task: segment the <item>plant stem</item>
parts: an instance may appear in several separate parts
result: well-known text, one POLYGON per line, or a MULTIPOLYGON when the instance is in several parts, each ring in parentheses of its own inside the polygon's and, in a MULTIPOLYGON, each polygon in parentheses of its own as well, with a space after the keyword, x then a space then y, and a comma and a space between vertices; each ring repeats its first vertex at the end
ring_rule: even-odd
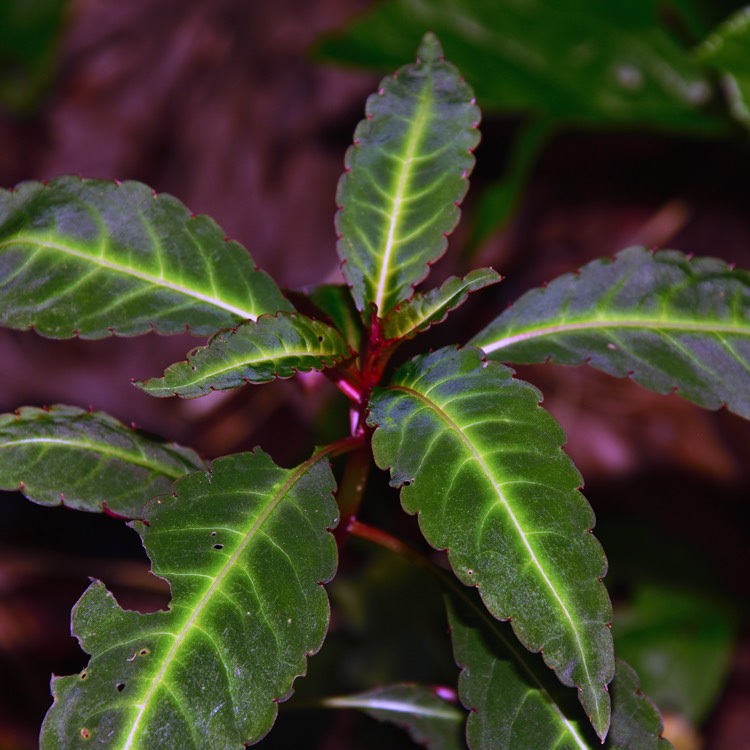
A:
POLYGON ((356 516, 359 510, 372 463, 372 459, 369 442, 359 437, 360 447, 349 455, 337 494, 337 500, 341 515, 341 519, 335 534, 340 543, 348 536, 353 525, 357 523, 356 516))

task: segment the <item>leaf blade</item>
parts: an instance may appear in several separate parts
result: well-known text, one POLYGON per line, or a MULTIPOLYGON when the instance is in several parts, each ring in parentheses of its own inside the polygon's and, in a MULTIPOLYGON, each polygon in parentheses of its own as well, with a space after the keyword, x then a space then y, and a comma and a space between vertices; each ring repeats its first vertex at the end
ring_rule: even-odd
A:
POLYGON ((539 407, 540 394, 534 388, 511 377, 511 370, 483 362, 479 349, 446 349, 406 362, 388 386, 373 393, 369 423, 374 428, 373 451, 377 465, 391 470, 391 485, 401 488, 401 501, 406 512, 419 514, 420 529, 432 546, 447 550, 453 570, 464 584, 478 587, 489 611, 499 619, 512 619, 516 634, 530 651, 544 650, 544 658, 566 685, 575 685, 597 731, 604 737, 609 723, 609 701, 605 686, 613 676, 612 638, 608 626, 613 612, 601 580, 607 567, 600 547, 589 532, 594 524, 593 512, 579 492, 580 476, 561 449, 563 434, 553 419, 539 407))
POLYGON ((463 713, 455 706, 437 695, 434 689, 421 685, 404 683, 386 686, 357 694, 327 698, 322 701, 323 706, 334 708, 350 708, 359 710, 377 720, 392 723, 406 729, 414 741, 422 745, 428 746, 434 750, 465 750, 466 746, 461 739, 461 727, 464 722, 463 713))
POLYGON ((663 394, 674 391, 702 406, 715 409, 724 405, 745 418, 750 414, 750 273, 730 268, 725 262, 710 258, 690 258, 676 251, 650 252, 638 247, 621 251, 614 260, 598 260, 585 265, 577 275, 566 274, 542 288, 529 291, 469 342, 482 348, 491 359, 525 363, 549 361, 562 364, 589 364, 619 378, 627 375, 644 386, 663 394))
POLYGON ((381 317, 410 294, 413 286, 426 276, 429 264, 442 255, 447 244, 446 237, 458 223, 459 204, 465 195, 474 161, 472 152, 479 140, 477 127, 480 116, 469 87, 460 79, 456 69, 442 59, 442 49, 433 34, 425 35, 418 52, 418 62, 400 69, 396 74, 383 80, 379 92, 368 99, 365 119, 359 125, 345 159, 346 170, 338 185, 336 225, 339 238, 337 246, 344 274, 361 313, 372 303, 381 317))
POLYGON ((319 650, 329 621, 328 599, 322 584, 335 575, 336 545, 329 530, 337 523, 337 510, 332 495, 335 484, 323 450, 296 469, 281 469, 260 451, 217 459, 208 473, 194 473, 177 482, 175 495, 154 503, 140 530, 156 574, 168 579, 173 590, 170 610, 147 615, 121 610, 101 584, 94 584, 81 599, 74 613, 74 629, 91 660, 83 673, 54 680, 55 701, 43 725, 42 748, 59 748, 85 729, 91 745, 125 749, 163 747, 164 737, 177 737, 188 748, 232 748, 261 738, 273 726, 278 702, 288 697, 294 679, 305 672, 307 656, 319 650))
POLYGON ((434 325, 443 322, 448 314, 462 304, 470 293, 501 281, 502 277, 490 268, 476 269, 463 278, 451 277, 438 288, 422 294, 418 294, 391 311, 383 322, 383 334, 386 339, 399 339, 410 338, 434 325))
POLYGON ((220 332, 211 338, 207 346, 195 348, 188 356, 187 361, 176 363, 168 367, 163 376, 134 383, 150 395, 160 397, 178 395, 184 398, 195 398, 217 390, 225 390, 243 386, 248 383, 266 383, 278 378, 290 378, 298 372, 307 372, 334 366, 352 355, 351 350, 335 328, 299 314, 281 314, 265 315, 256 320, 244 322, 232 330, 220 332))
POLYGON ((49 408, 23 407, 13 414, 0 414, 0 488, 8 490, 20 490, 29 500, 44 505, 64 505, 76 509, 96 512, 104 509, 121 516, 135 519, 149 500, 170 490, 173 481, 191 471, 205 468, 205 463, 192 451, 179 445, 163 443, 141 434, 102 412, 89 412, 71 406, 57 405, 49 408))
POLYGON ((149 332, 209 334, 222 327, 269 312, 292 309, 270 277, 255 268, 252 258, 238 243, 227 241, 219 227, 209 217, 192 215, 175 197, 156 194, 140 182, 119 183, 63 177, 45 183, 23 182, 12 191, 0 191, 0 305, 2 325, 19 329, 33 328, 40 334, 54 338, 99 338, 116 334, 128 336, 149 332))

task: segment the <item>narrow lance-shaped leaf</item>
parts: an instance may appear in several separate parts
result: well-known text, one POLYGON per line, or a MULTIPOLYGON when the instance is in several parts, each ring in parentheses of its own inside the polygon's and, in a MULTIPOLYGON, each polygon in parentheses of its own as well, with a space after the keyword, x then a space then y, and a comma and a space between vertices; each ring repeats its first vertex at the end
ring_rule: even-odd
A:
POLYGON ((459 219, 458 207, 468 188, 467 177, 474 165, 472 151, 480 140, 477 127, 480 116, 471 91, 453 66, 443 60, 441 47, 433 34, 426 34, 419 48, 417 62, 382 80, 379 92, 368 99, 365 119, 358 126, 345 160, 346 170, 339 183, 337 201, 340 208, 335 221, 339 235, 338 248, 344 274, 360 312, 373 304, 382 318, 397 304, 411 296, 413 287, 427 275, 429 265, 442 255, 447 245, 446 235, 452 231, 459 219))
POLYGON ((378 466, 391 469, 391 484, 400 488, 404 509, 419 514, 420 529, 433 547, 447 549, 452 568, 462 582, 478 588, 489 611, 498 619, 511 619, 516 634, 529 650, 543 651, 546 662, 566 685, 580 687, 579 697, 599 735, 605 737, 609 723, 609 698, 606 688, 614 671, 610 622, 613 611, 601 579, 607 567, 601 547, 590 532, 594 525, 593 512, 578 490, 582 478, 561 448, 564 434, 553 418, 538 405, 542 397, 534 387, 512 377, 512 371, 496 363, 486 363, 479 349, 448 349, 408 361, 396 374, 391 384, 373 392, 369 422, 374 427, 373 450, 378 466))
POLYGON ((138 518, 144 505, 155 496, 169 491, 174 480, 193 470, 205 468, 204 463, 193 451, 175 444, 168 444, 149 438, 102 412, 89 412, 70 406, 59 405, 44 409, 25 407, 12 414, 0 414, 0 489, 19 490, 32 501, 45 505, 65 505, 79 510, 98 511, 105 509, 128 518, 138 518))
MULTIPOLYGON (((446 596, 451 635, 456 660, 462 670, 459 680, 459 695, 465 707, 470 711, 467 724, 467 740, 471 750, 596 750, 603 745, 592 731, 575 699, 551 675, 536 657, 522 650, 513 637, 508 624, 490 620, 470 593, 446 596)), ((610 687, 613 703, 611 728, 604 746, 605 750, 668 750, 672 746, 660 736, 663 728, 658 711, 640 690, 635 672, 619 658, 616 662, 616 675, 610 687)))
POLYGON ((439 695, 439 689, 413 684, 398 684, 379 688, 359 694, 327 698, 322 701, 323 706, 333 708, 350 708, 357 709, 378 720, 395 724, 405 729, 416 742, 433 750, 465 750, 466 746, 462 738, 465 716, 462 710, 439 695))
POLYGON ((45 183, 25 182, 12 191, 0 191, 0 324, 19 329, 33 328, 40 334, 54 338, 99 338, 115 334, 126 336, 155 331, 166 334, 189 332, 203 336, 248 318, 292 308, 268 275, 255 269, 254 261, 241 245, 227 240, 218 225, 206 216, 194 216, 175 198, 134 182, 116 183, 65 177, 45 183))
POLYGON ((239 387, 249 383, 265 383, 277 378, 289 378, 299 371, 321 370, 335 365, 351 355, 351 350, 335 328, 301 315, 284 313, 274 316, 263 316, 255 322, 248 321, 229 331, 221 331, 210 340, 207 346, 196 348, 188 356, 187 361, 171 365, 161 378, 154 378, 135 384, 151 395, 161 397, 177 395, 187 398, 202 396, 214 390, 225 390, 239 387))
POLYGON ((122 750, 160 750, 171 743, 190 750, 233 750, 260 739, 273 726, 278 703, 289 696, 294 678, 306 672, 306 657, 320 649, 327 627, 330 607, 322 584, 332 578, 336 565, 336 546, 330 530, 337 522, 337 509, 332 496, 334 480, 325 457, 319 454, 293 470, 278 468, 262 451, 217 459, 208 473, 193 473, 176 483, 176 494, 155 500, 145 515, 148 525, 137 524, 156 574, 170 581, 173 596, 169 610, 145 615, 121 609, 100 582, 92 585, 73 610, 73 630, 92 659, 82 673, 53 680, 54 703, 44 722, 41 743, 42 749, 103 748, 122 750))
POLYGON ((402 303, 390 313, 383 322, 383 334, 386 339, 397 339, 410 338, 436 324, 443 322, 449 312, 464 303, 469 293, 499 282, 503 278, 491 268, 483 268, 472 271, 464 278, 451 277, 439 288, 417 295, 402 303))
POLYGON ((584 266, 577 274, 565 274, 543 288, 531 290, 470 341, 491 358, 516 363, 550 362, 575 365, 587 363, 614 376, 630 376, 637 382, 660 393, 676 392, 697 404, 713 409, 724 405, 741 416, 750 417, 750 272, 730 268, 725 262, 712 258, 690 258, 676 251, 661 251, 654 254, 641 248, 630 248, 618 254, 614 260, 598 260, 584 266))

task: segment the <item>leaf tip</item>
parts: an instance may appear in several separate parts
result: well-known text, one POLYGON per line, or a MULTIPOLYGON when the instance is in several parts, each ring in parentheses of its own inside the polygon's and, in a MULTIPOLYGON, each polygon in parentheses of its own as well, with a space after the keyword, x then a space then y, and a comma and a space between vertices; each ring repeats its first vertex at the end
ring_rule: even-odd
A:
POLYGON ((423 37, 417 51, 417 61, 422 63, 431 64, 438 62, 444 59, 444 54, 443 49, 436 35, 432 32, 428 30, 423 37))

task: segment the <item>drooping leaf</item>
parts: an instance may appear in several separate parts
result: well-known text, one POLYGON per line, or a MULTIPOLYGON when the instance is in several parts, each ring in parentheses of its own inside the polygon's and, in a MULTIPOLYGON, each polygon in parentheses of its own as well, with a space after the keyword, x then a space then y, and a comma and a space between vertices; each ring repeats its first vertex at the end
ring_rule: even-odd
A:
POLYGON ((637 669, 645 690, 663 709, 677 712, 699 725, 714 705, 727 679, 735 644, 734 619, 724 603, 705 593, 663 584, 644 583, 636 587, 630 600, 616 614, 613 630, 618 653, 637 669))
POLYGON ((194 398, 218 390, 225 390, 240 387, 248 383, 265 383, 277 378, 289 378, 299 371, 307 372, 333 366, 351 355, 351 350, 337 330, 323 323, 298 314, 281 313, 275 316, 265 315, 255 321, 248 321, 231 330, 218 332, 206 346, 193 349, 186 361, 173 364, 165 372, 163 377, 150 379, 135 384, 152 396, 163 397, 178 395, 184 398, 194 398))
POLYGON ((169 580, 173 592, 170 610, 145 615, 121 609, 101 583, 93 583, 73 610, 73 630, 92 659, 82 673, 53 680, 54 703, 45 720, 41 741, 43 750, 77 747, 151 750, 176 744, 188 750, 233 750, 260 739, 274 724, 278 702, 289 696, 294 679, 306 671, 306 657, 320 649, 327 627, 330 607, 323 585, 335 574, 337 548, 329 530, 337 523, 337 509, 332 496, 334 481, 325 457, 319 454, 295 469, 280 469, 262 451, 219 458, 208 472, 191 473, 176 484, 176 495, 159 498, 146 510, 147 525, 137 524, 156 574, 169 580))
POLYGON ((463 304, 469 293, 501 281, 501 276, 488 267, 472 271, 464 278, 451 277, 440 287, 425 293, 417 294, 409 300, 398 305, 383 321, 383 333, 386 339, 410 338, 434 325, 442 322, 450 311, 463 304))
POLYGON ((660 393, 676 392, 702 406, 715 409, 724 405, 741 416, 750 417, 750 274, 713 258, 690 258, 676 251, 661 251, 653 254, 643 248, 629 248, 612 259, 592 261, 575 274, 566 274, 546 286, 528 292, 469 342, 482 348, 490 358, 515 363, 550 362, 575 365, 587 363, 614 376, 629 376, 639 383, 660 393))
POLYGON ((748 48, 750 44, 750 8, 745 7, 734 14, 714 31, 696 50, 697 59, 718 70, 723 76, 724 89, 729 103, 732 115, 746 127, 750 127, 750 64, 748 60, 748 48))
POLYGON ((658 20, 657 3, 651 0, 616 3, 587 0, 543 0, 521 3, 511 0, 388 0, 378 3, 343 32, 326 40, 319 49, 325 58, 389 70, 400 64, 415 46, 425 29, 431 29, 441 39, 447 54, 475 89, 482 109, 538 114, 562 123, 612 124, 617 122, 689 130, 714 129, 722 125, 701 109, 712 93, 702 69, 658 20))
POLYGON ((157 193, 137 182, 120 183, 64 177, 45 183, 25 182, 12 191, 0 191, 0 324, 19 329, 33 328, 40 334, 54 338, 99 338, 115 334, 126 336, 155 331, 167 334, 189 332, 202 336, 264 313, 292 309, 268 275, 255 269, 254 261, 241 245, 226 240, 220 227, 206 216, 194 216, 175 197, 157 193))
POLYGON ((606 689, 614 670, 611 635, 608 626, 613 612, 601 579, 607 567, 601 547, 590 532, 594 525, 593 512, 579 491, 581 477, 561 448, 565 438, 555 420, 538 405, 542 397, 534 387, 512 377, 512 371, 496 363, 485 363, 480 350, 448 348, 405 363, 388 386, 373 392, 369 422, 374 428, 373 451, 378 466, 391 470, 391 485, 401 488, 401 500, 406 512, 418 513, 421 531, 435 548, 446 549, 453 569, 461 582, 478 588, 489 611, 498 619, 511 619, 516 635, 531 651, 543 651, 545 660, 565 685, 580 687, 580 699, 598 733, 605 736, 609 722, 609 698, 606 689))
POLYGON ((463 711, 437 694, 435 689, 415 684, 397 684, 353 695, 328 698, 322 701, 323 705, 332 708, 348 708, 357 709, 380 721, 393 723, 405 729, 418 744, 426 746, 433 750, 465 750, 466 746, 462 737, 465 718, 463 711))
POLYGON ((396 305, 411 296, 413 287, 428 274, 428 266, 445 252, 447 237, 459 220, 459 205, 468 188, 467 177, 475 164, 472 152, 479 140, 477 127, 480 116, 471 91, 454 66, 444 60, 439 42, 433 34, 426 34, 419 47, 417 63, 402 68, 382 81, 379 92, 367 99, 366 118, 358 126, 345 159, 346 171, 339 182, 337 201, 340 208, 335 220, 339 237, 337 246, 344 274, 360 312, 373 304, 382 318, 396 305))
MULTIPOLYGON (((470 750, 596 750, 603 745, 592 731, 575 699, 555 680, 537 657, 524 651, 515 640, 508 625, 490 619, 469 591, 463 595, 446 597, 451 633, 456 660, 462 671, 459 681, 459 696, 468 710, 467 738, 470 750)), ((635 672, 620 659, 616 659, 616 677, 610 686, 613 713, 611 728, 604 746, 605 750, 669 750, 670 744, 661 738, 662 724, 657 710, 640 691, 635 672)))
POLYGON ((0 489, 19 490, 29 499, 43 505, 65 505, 79 510, 100 511, 104 509, 128 518, 138 517, 144 505, 155 496, 169 491, 174 480, 191 471, 206 468, 195 452, 181 446, 159 442, 140 433, 102 412, 89 412, 71 406, 57 405, 46 409, 25 406, 13 414, 0 414, 0 489))

